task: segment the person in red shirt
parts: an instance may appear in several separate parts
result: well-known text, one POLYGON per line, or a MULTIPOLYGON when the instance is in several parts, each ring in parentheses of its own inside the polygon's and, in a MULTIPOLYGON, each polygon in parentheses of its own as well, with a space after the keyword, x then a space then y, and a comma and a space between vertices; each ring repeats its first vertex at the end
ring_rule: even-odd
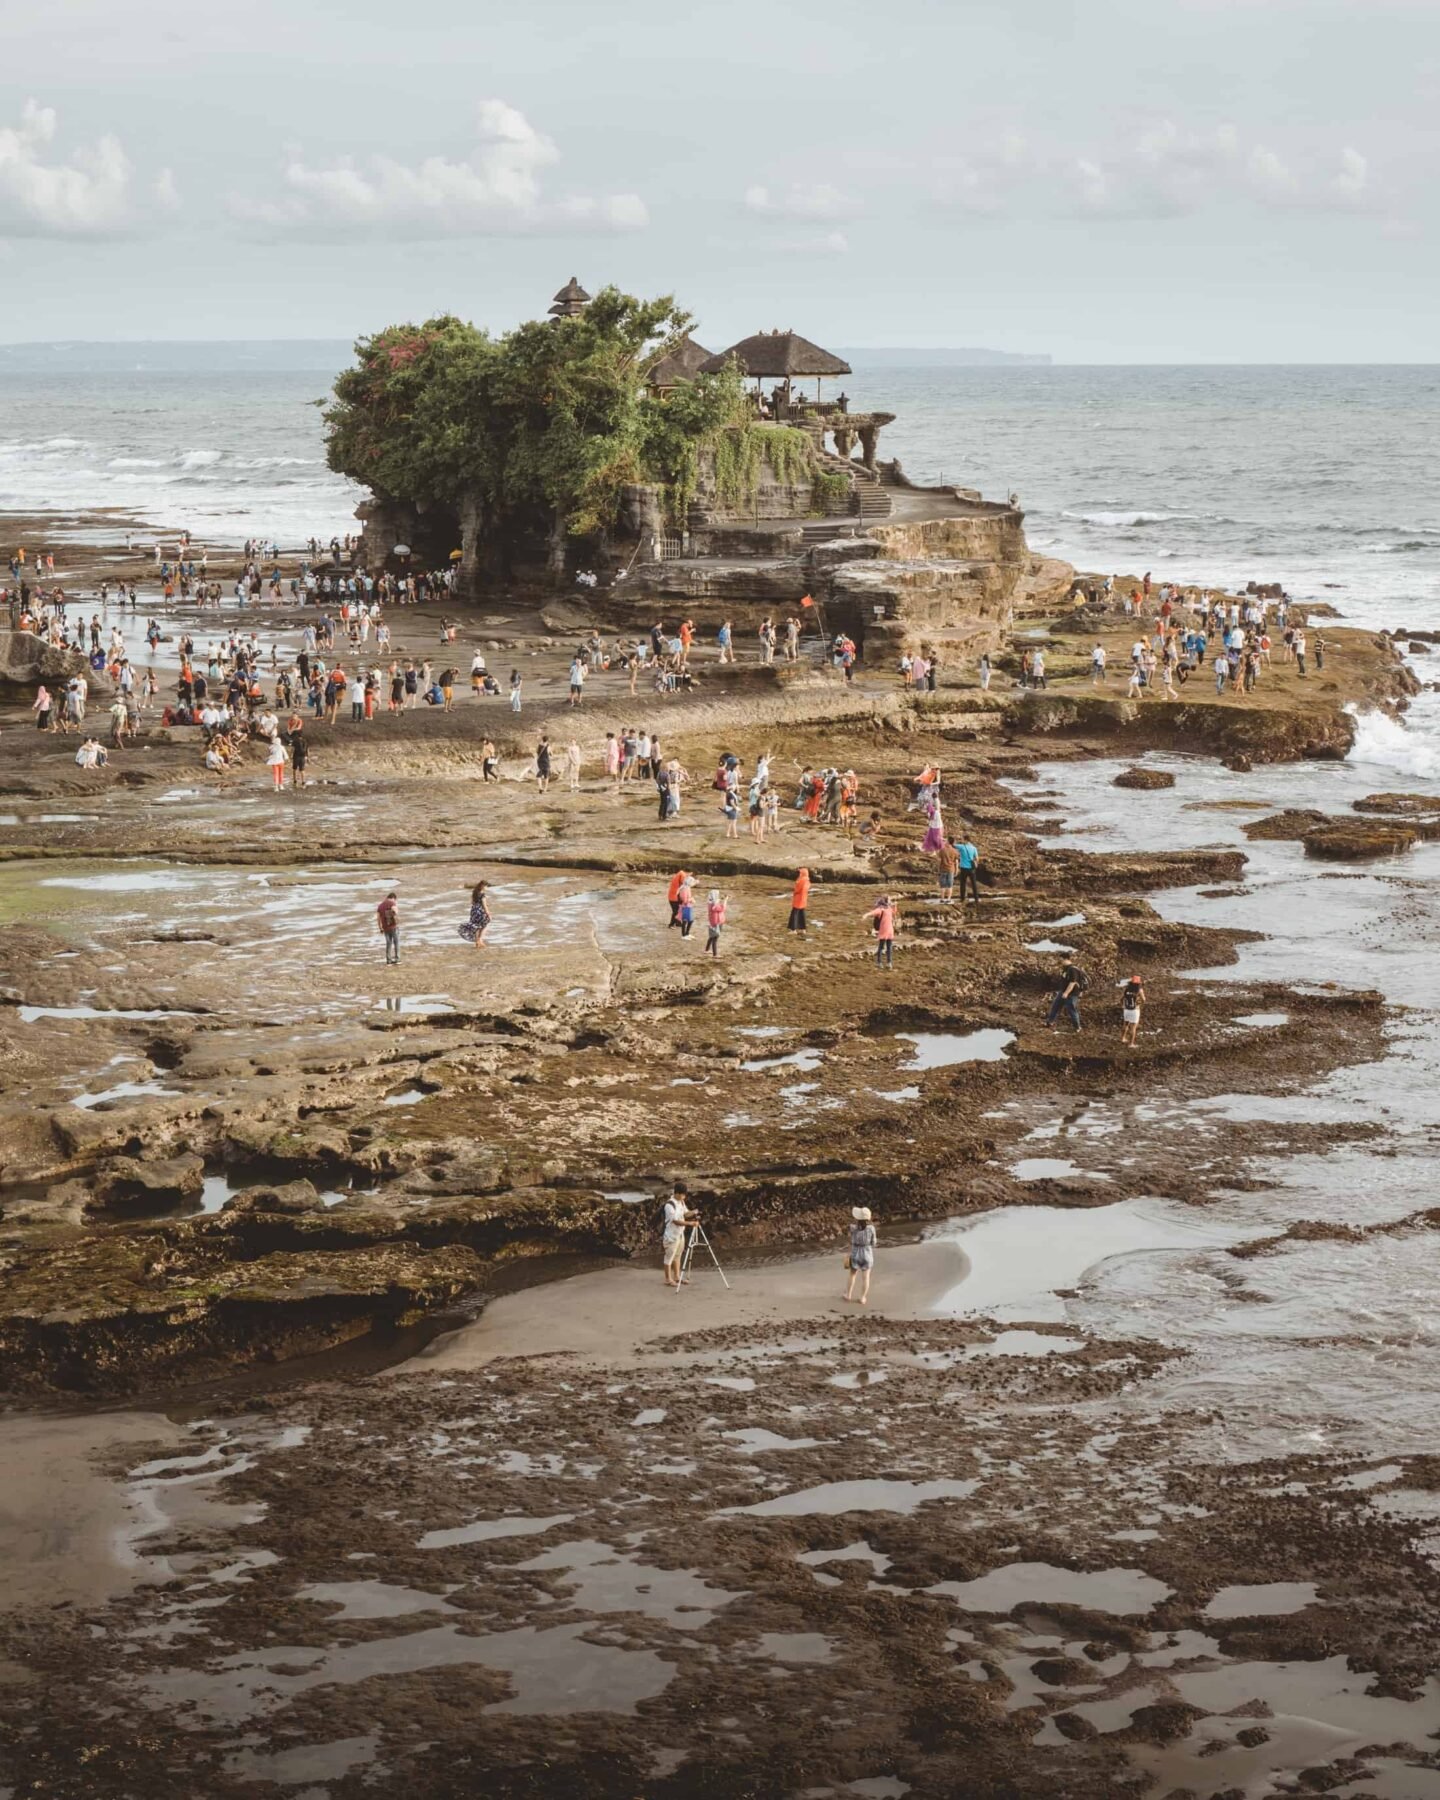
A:
POLYGON ((805 934, 807 929, 806 914, 811 883, 808 868, 800 868, 792 890, 792 902, 788 926, 789 931, 805 934))
POLYGON ((382 901, 377 908, 377 924, 384 938, 386 964, 398 964, 400 960, 397 895, 392 891, 382 901))

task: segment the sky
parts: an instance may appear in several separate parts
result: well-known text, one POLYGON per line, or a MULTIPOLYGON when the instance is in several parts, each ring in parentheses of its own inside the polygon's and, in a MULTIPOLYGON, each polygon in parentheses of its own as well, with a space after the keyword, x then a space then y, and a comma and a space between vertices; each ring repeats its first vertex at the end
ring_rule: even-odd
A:
POLYGON ((982 346, 1082 362, 1432 362, 1440 347, 1440 0, 734 0, 724 7, 627 0, 622 10, 563 0, 497 7, 492 0, 255 0, 207 7, 183 0, 54 0, 8 9, 0 97, 0 341, 344 337, 449 311, 496 329, 541 313, 566 278, 680 298, 711 349, 775 325, 842 346, 982 346))

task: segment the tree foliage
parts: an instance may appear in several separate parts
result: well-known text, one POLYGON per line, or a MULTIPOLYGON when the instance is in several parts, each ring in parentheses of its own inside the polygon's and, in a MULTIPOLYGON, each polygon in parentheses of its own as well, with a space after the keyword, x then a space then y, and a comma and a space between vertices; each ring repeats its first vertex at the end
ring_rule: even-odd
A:
POLYGON ((684 336, 693 321, 669 296, 641 301, 612 287, 606 289, 576 318, 527 322, 498 338, 450 316, 387 329, 356 344, 356 364, 338 376, 327 418, 329 466, 393 499, 457 504, 475 500, 490 531, 560 524, 573 534, 597 532, 613 524, 625 485, 653 481, 666 487, 672 513, 681 513, 694 491, 698 445, 743 422, 747 415, 742 379, 735 369, 682 384, 663 397, 646 393, 645 371, 684 336))

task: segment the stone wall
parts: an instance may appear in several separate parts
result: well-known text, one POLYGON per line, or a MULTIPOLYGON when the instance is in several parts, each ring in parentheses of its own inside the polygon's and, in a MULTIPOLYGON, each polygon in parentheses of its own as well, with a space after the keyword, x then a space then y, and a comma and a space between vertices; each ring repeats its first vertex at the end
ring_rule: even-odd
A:
POLYGON ((993 508, 962 516, 908 522, 900 521, 870 526, 867 535, 882 545, 882 554, 901 560, 947 559, 984 560, 1000 562, 1015 561, 1029 554, 1023 530, 1023 513, 1011 508, 993 508))

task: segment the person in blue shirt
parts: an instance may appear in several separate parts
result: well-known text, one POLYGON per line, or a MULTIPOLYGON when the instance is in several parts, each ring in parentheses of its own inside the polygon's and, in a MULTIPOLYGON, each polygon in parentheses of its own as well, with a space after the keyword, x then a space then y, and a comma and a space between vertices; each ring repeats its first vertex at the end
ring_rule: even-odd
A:
POLYGON ((960 901, 963 906, 965 899, 967 879, 975 902, 978 906, 980 899, 977 878, 977 871, 980 858, 978 849, 969 839, 955 843, 959 858, 959 873, 960 901))

